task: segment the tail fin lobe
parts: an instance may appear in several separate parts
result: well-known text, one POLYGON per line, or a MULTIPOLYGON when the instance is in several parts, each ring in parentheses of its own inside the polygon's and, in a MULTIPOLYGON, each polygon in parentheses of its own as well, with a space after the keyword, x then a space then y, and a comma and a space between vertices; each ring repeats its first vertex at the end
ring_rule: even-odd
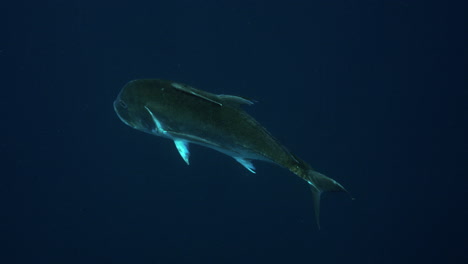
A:
POLYGON ((320 202, 322 193, 327 192, 347 192, 347 190, 340 184, 334 180, 312 169, 310 169, 307 176, 307 180, 310 185, 310 189, 311 189, 314 202, 315 217, 319 230, 320 228, 320 202))

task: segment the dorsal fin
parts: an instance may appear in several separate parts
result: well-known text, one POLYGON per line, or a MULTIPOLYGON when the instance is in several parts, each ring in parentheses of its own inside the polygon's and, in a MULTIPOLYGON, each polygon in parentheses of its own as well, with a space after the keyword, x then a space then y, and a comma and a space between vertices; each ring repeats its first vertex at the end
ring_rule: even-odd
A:
POLYGON ((243 104, 250 105, 254 104, 254 101, 238 96, 231 95, 227 95, 221 94, 222 95, 218 95, 218 98, 222 100, 222 101, 231 105, 238 106, 243 104))
POLYGON ((172 84, 171 82, 172 87, 173 87, 178 90, 203 99, 220 106, 223 106, 223 104, 221 100, 216 100, 219 99, 214 96, 209 96, 204 94, 205 92, 200 91, 192 87, 178 83, 173 82, 172 84))
POLYGON ((212 94, 202 91, 196 89, 190 86, 178 83, 172 82, 171 86, 178 90, 203 99, 220 106, 223 106, 224 104, 236 107, 243 104, 250 105, 254 104, 254 101, 239 96, 220 94, 222 95, 216 95, 212 94))

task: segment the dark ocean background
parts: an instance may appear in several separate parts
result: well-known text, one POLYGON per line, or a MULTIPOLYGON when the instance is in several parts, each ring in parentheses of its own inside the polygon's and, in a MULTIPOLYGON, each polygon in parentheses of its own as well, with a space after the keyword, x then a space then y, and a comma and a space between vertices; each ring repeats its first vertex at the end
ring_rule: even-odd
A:
POLYGON ((464 1, 401 1, 395 0, 321 1, 32 1, 19 0, 2 3, 0 14, 1 171, 0 182, 0 263, 393 263, 468 263, 468 236, 467 170, 468 156, 467 13, 464 1), (182 82, 213 93, 240 95, 255 99, 257 104, 245 108, 289 149, 318 170, 342 183, 356 200, 342 193, 327 194, 322 200, 321 231, 315 225, 312 198, 306 183, 286 170, 271 164, 256 162, 257 174, 252 174, 230 158, 214 151, 196 146, 191 147, 191 165, 187 167, 169 140, 148 135, 125 126, 114 113, 112 103, 125 82, 139 78, 161 78, 182 82))

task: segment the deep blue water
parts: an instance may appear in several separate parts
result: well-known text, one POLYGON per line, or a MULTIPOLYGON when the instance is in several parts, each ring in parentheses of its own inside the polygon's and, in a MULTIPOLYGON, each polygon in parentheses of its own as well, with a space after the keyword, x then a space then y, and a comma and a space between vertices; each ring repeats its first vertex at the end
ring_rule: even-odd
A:
POLYGON ((2 157, 0 183, 0 263, 467 263, 467 129, 468 119, 466 9, 462 2, 420 1, 164 1, 18 1, 2 4, 0 48, 2 140, 0 146, 2 157), (315 168, 342 183, 356 199, 352 202, 346 194, 329 194, 322 199, 321 231, 315 225, 311 196, 306 183, 284 169, 256 161, 257 174, 251 174, 229 157, 201 147, 192 146, 191 166, 186 166, 170 140, 149 136, 125 126, 114 113, 112 103, 125 82, 138 78, 163 78, 186 83, 214 93, 240 95, 255 99, 259 103, 245 108, 288 148, 315 168))

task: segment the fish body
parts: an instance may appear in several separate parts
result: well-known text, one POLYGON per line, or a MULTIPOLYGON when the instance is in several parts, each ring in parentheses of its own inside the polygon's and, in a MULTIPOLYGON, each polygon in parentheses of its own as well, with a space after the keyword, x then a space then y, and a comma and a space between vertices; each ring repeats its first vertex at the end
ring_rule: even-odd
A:
POLYGON ((218 151, 232 157, 251 172, 255 174, 255 168, 251 160, 258 160, 271 162, 287 169, 303 179, 309 184, 313 194, 316 219, 319 224, 319 217, 320 195, 327 191, 347 191, 339 183, 314 170, 306 163, 290 152, 281 144, 262 126, 252 117, 242 109, 242 105, 253 105, 253 101, 242 97, 230 95, 218 95, 196 89, 185 84, 159 79, 141 79, 131 81, 124 86, 114 102, 114 109, 122 122, 133 128, 150 134, 167 138, 173 140, 183 160, 189 165, 189 144, 198 144, 218 151))

